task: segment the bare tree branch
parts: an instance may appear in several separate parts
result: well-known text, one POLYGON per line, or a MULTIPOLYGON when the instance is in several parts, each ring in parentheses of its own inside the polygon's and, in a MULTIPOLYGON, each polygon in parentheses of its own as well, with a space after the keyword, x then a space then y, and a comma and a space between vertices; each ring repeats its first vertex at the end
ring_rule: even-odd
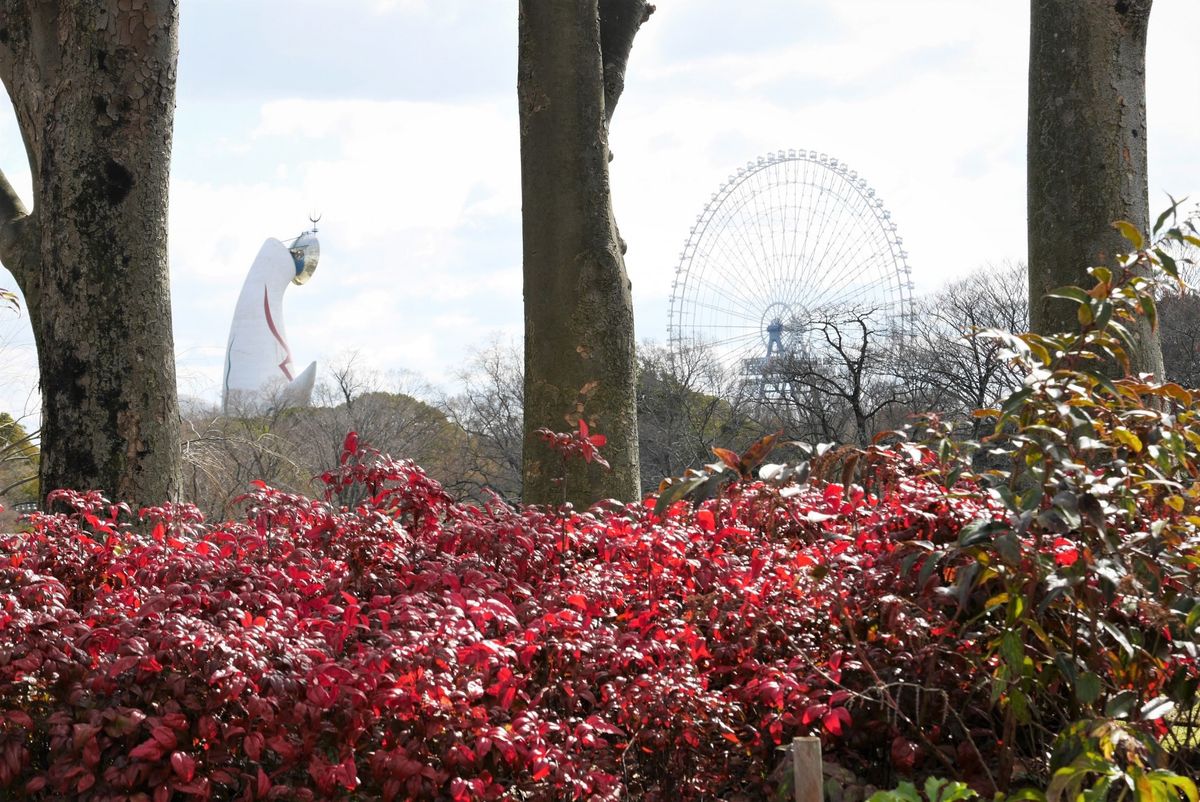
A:
POLYGON ((626 69, 634 38, 643 23, 649 19, 656 7, 643 0, 599 0, 600 35, 604 77, 605 125, 610 126, 616 106, 624 87, 626 69))
MULTIPOLYGON (((4 172, 0 169, 0 261, 16 278, 28 297, 31 290, 31 234, 36 229, 28 210, 4 172)), ((26 3, 8 2, 0 14, 0 27, 4 27, 5 35, 0 43, 0 79, 8 90, 19 121, 23 115, 19 98, 13 91, 14 81, 18 80, 18 71, 35 69, 28 49, 31 25, 30 8, 26 3)), ((29 125, 22 124, 20 128, 31 170, 38 175, 29 137, 29 125)))
POLYGON ((27 293, 29 289, 27 279, 29 272, 29 239, 27 235, 32 221, 24 204, 4 173, 0 170, 0 261, 17 279, 27 293))

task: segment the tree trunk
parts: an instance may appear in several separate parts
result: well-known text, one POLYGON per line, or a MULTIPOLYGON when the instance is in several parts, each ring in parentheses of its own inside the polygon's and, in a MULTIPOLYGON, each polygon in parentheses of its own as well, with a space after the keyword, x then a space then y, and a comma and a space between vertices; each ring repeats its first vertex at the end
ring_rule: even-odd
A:
POLYGON ((549 504, 566 500, 582 506, 608 496, 630 502, 639 496, 635 339, 631 290, 612 209, 609 181, 608 125, 623 87, 626 60, 636 31, 654 8, 642 0, 520 0, 518 86, 520 116, 523 210, 525 333, 524 497, 527 502, 549 504), (573 430, 581 419, 608 439, 603 452, 612 466, 611 473, 577 459, 564 464, 536 435, 536 429, 573 430))
MULTIPOLYGON (((1075 306, 1067 301, 1044 299, 1045 292, 1062 285, 1092 286, 1085 269, 1094 265, 1111 265, 1115 255, 1131 248, 1111 223, 1125 219, 1144 231, 1148 228, 1145 45, 1152 0, 1032 0, 1028 125, 1028 222, 1030 322, 1033 331, 1048 333, 1076 330, 1075 306)), ((1162 359, 1157 336, 1143 320, 1138 331, 1138 353, 1131 355, 1135 370, 1162 373, 1162 359)))
POLYGON ((0 73, 15 108, 33 175, 33 210, 28 215, 6 180, 0 175, 0 260, 12 271, 25 295, 37 345, 42 403, 41 488, 100 489, 113 498, 141 505, 175 499, 179 488, 178 412, 171 321, 167 243, 167 193, 176 81, 178 0, 60 0, 5 0, 0 16, 0 73))

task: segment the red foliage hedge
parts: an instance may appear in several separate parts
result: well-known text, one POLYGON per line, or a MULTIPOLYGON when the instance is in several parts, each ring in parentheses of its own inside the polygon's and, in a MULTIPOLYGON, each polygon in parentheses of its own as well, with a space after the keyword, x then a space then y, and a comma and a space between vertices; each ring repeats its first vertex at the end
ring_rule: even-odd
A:
POLYGON ((648 505, 602 507, 583 513, 458 505, 414 465, 361 453, 324 478, 333 488, 361 484, 369 500, 353 510, 259 486, 249 497, 247 522, 206 525, 187 506, 147 510, 140 525, 96 495, 59 494, 75 513, 33 515, 30 532, 0 538, 0 789, 32 798, 131 799, 709 799, 759 791, 783 744, 798 734, 823 733, 829 750, 905 771, 956 765, 968 775, 991 757, 987 740, 967 738, 992 726, 987 685, 972 672, 985 647, 956 631, 956 603, 940 590, 953 565, 921 577, 902 543, 952 541, 965 523, 989 514, 979 496, 952 495, 918 473, 929 453, 912 447, 870 451, 875 492, 820 483, 781 489, 745 482, 695 510, 680 502, 660 521, 648 505), (924 686, 926 698, 905 697, 906 681, 924 686))

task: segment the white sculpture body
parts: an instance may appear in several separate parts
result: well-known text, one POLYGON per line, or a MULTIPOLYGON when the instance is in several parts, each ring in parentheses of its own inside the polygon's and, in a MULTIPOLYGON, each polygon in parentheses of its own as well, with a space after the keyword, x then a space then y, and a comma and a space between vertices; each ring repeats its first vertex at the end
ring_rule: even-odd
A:
POLYGON ((298 373, 287 340, 282 307, 284 293, 290 284, 303 284, 313 274, 319 254, 319 245, 313 233, 307 231, 288 246, 274 238, 264 242, 247 275, 236 305, 228 342, 225 364, 222 405, 225 413, 250 414, 272 407, 309 405, 316 374, 315 361, 298 373))

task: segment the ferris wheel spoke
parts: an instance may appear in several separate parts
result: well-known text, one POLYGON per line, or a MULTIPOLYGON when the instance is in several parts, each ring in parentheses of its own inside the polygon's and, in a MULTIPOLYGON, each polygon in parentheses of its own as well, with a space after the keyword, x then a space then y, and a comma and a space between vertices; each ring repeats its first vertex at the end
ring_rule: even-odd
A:
MULTIPOLYGON (((764 305, 763 299, 770 296, 772 290, 762 280, 766 266, 756 262, 747 263, 743 260, 741 270, 728 272, 722 275, 723 281, 729 292, 743 300, 750 308, 760 308, 764 305)), ((721 255, 731 264, 735 259, 730 242, 720 242, 721 255)), ((745 242, 745 237, 735 228, 732 236, 739 242, 745 242)))
POLYGON ((751 238, 750 233, 754 226, 753 219, 747 216, 746 202, 735 205, 730 211, 730 216, 726 228, 730 232, 729 242, 724 244, 730 249, 735 248, 749 258, 743 261, 748 270, 732 278, 741 290, 760 300, 770 295, 771 289, 767 276, 769 261, 757 258, 760 251, 759 244, 751 238))
POLYGON ((757 330, 739 333, 731 336, 722 337, 719 339, 710 339, 709 342, 715 346, 719 346, 728 345, 732 343, 754 341, 761 339, 761 332, 757 330))
POLYGON ((745 326, 741 326, 728 324, 709 324, 706 328, 714 331, 723 330, 733 330, 743 332, 746 334, 751 334, 760 335, 762 332, 761 327, 757 326, 750 328, 745 326))
MULTIPOLYGON (((807 238, 805 251, 809 262, 819 262, 818 255, 826 238, 826 232, 831 220, 831 215, 829 207, 832 196, 832 187, 829 182, 818 183, 814 182, 814 196, 807 209, 807 219, 805 223, 806 235, 811 234, 807 238)), ((835 180, 836 174, 831 174, 830 181, 835 180)))
POLYGON ((764 196, 769 190, 768 177, 769 169, 756 171, 752 179, 753 185, 749 202, 738 206, 738 232, 746 247, 761 255, 761 259, 756 260, 759 268, 753 276, 741 277, 745 283, 754 282, 756 294, 762 299, 774 299, 780 291, 775 273, 778 256, 774 241, 775 222, 770 209, 764 206, 764 196))
POLYGON ((731 284, 731 277, 739 275, 754 275, 757 271, 758 265, 751 250, 741 241, 743 238, 734 225, 731 219, 735 209, 731 207, 719 216, 715 216, 706 232, 709 249, 713 251, 712 255, 720 259, 722 270, 718 269, 713 279, 729 285, 736 291, 742 288, 735 282, 731 284))
POLYGON ((829 235, 824 237, 821 246, 820 252, 815 255, 814 263, 821 266, 823 272, 839 268, 839 262, 834 259, 833 254, 845 247, 847 243, 852 241, 851 237, 842 235, 843 228, 853 230, 852 214, 850 204, 861 199, 856 195, 848 202, 840 195, 835 196, 838 202, 834 210, 826 216, 822 231, 829 229, 829 235))
POLYGON ((720 283, 707 281, 697 286, 695 296, 698 302, 702 300, 706 303, 711 305, 714 299, 725 302, 739 310, 740 316, 757 322, 760 318, 762 313, 762 305, 756 298, 752 297, 748 289, 744 286, 739 284, 735 279, 741 272, 729 271, 722 271, 720 283), (733 277, 730 281, 726 276, 733 277))
POLYGON ((843 247, 831 257, 830 263, 833 267, 827 271, 827 276, 823 286, 825 290, 824 295, 834 288, 868 275, 872 272, 874 255, 870 253, 872 249, 878 250, 881 243, 872 243, 870 239, 857 242, 853 247, 843 247), (864 258, 863 251, 868 252, 864 258))
MULTIPOLYGON (((860 260, 858 254, 878 247, 877 238, 873 229, 877 229, 879 225, 860 196, 858 205, 850 223, 856 229, 864 232, 865 236, 855 239, 848 237, 844 239, 839 248, 830 255, 829 259, 831 264, 839 267, 841 273, 855 270, 860 260)), ((834 281, 838 276, 832 276, 834 281)))
POLYGON ((822 286, 822 292, 818 299, 840 294, 842 288, 864 282, 869 283, 877 279, 877 272, 874 268, 872 258, 863 259, 856 253, 847 255, 843 263, 845 267, 835 272, 831 271, 828 278, 822 286))
POLYGON ((848 285, 876 283, 894 281, 895 275, 888 275, 888 267, 890 260, 883 257, 880 251, 857 256, 856 261, 860 268, 855 271, 847 271, 836 276, 828 285, 831 292, 848 285))
POLYGON ((831 272, 825 287, 833 288, 859 279, 877 277, 882 274, 892 272, 890 262, 891 248, 885 239, 865 240, 852 250, 840 254, 840 268, 831 272))
POLYGON ((754 204, 756 216, 766 224, 759 227, 760 235, 765 231, 765 238, 760 236, 767 270, 766 275, 767 283, 775 289, 780 285, 777 274, 780 257, 778 245, 776 238, 776 221, 774 209, 770 203, 768 195, 771 191, 770 172, 764 169, 756 175, 761 190, 754 195, 754 204), (769 254, 767 247, 769 242, 769 254))
MULTIPOLYGON (((838 241, 829 243, 823 258, 831 265, 845 269, 849 269, 852 263, 852 254, 857 252, 869 243, 869 237, 841 237, 838 241)), ((839 225, 851 230, 870 231, 864 226, 860 213, 860 207, 863 203, 861 196, 855 195, 851 202, 855 204, 852 208, 848 205, 842 207, 839 225)))
POLYGON ((750 311, 757 306, 752 293, 736 278, 742 275, 752 275, 756 269, 756 265, 746 261, 744 252, 733 250, 729 243, 728 226, 722 220, 705 247, 705 251, 700 266, 700 275, 692 282, 699 292, 708 289, 722 295, 733 295, 738 303, 750 311))
POLYGON ((742 350, 753 351, 756 345, 760 346, 765 355, 766 343, 762 339, 759 332, 718 339, 709 339, 700 341, 718 351, 727 352, 731 350, 742 350))
POLYGON ((822 308, 863 312, 872 309, 883 309, 893 304, 884 300, 889 283, 885 279, 877 278, 872 282, 858 285, 846 284, 830 289, 818 302, 822 308))
POLYGON ((809 185, 805 182, 807 162, 791 162, 789 166, 792 177, 796 179, 787 182, 786 187, 791 196, 790 205, 791 214, 788 227, 792 233, 790 245, 785 251, 786 269, 789 275, 794 276, 799 263, 798 256, 798 249, 802 233, 802 229, 796 222, 802 206, 802 197, 809 185))
POLYGON ((875 285, 886 280, 875 267, 870 260, 858 262, 858 270, 842 272, 831 278, 822 288, 819 299, 828 299, 843 298, 848 295, 859 294, 867 287, 875 285))
MULTIPOLYGON (((741 307, 733 309, 729 307, 715 304, 701 300, 697 300, 692 303, 695 307, 745 321, 745 326, 757 329, 760 328, 761 312, 756 311, 741 307)), ((735 324, 721 324, 725 325, 737 325, 735 324)))

